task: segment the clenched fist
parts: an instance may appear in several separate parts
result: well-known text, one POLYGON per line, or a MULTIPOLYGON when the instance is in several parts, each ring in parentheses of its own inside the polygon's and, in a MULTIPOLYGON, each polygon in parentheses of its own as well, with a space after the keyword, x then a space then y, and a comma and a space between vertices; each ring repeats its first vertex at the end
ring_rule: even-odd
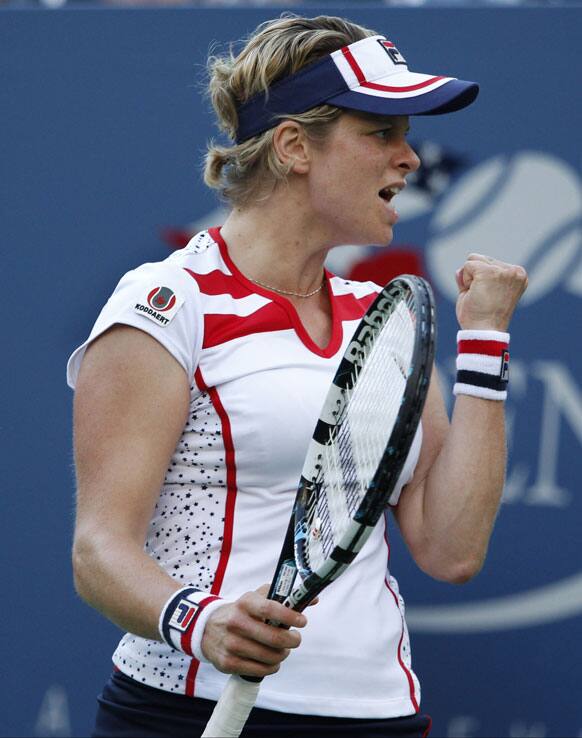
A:
POLYGON ((456 280, 459 291, 456 307, 457 318, 462 329, 484 329, 506 331, 518 301, 526 288, 528 280, 526 271, 523 267, 506 263, 480 254, 473 253, 468 256, 464 264, 456 273, 456 280))

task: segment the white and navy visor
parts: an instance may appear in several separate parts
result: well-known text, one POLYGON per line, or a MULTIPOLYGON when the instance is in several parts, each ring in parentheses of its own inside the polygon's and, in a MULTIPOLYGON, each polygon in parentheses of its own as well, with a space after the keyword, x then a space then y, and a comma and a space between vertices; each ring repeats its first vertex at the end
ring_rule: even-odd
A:
POLYGON ((275 126, 286 116, 298 114, 322 104, 381 115, 427 115, 453 112, 472 104, 480 90, 476 83, 449 77, 422 74, 409 71, 406 61, 394 44, 382 36, 372 36, 348 45, 305 67, 272 85, 267 92, 257 94, 241 105, 238 110, 239 124, 236 141, 240 143, 275 126))

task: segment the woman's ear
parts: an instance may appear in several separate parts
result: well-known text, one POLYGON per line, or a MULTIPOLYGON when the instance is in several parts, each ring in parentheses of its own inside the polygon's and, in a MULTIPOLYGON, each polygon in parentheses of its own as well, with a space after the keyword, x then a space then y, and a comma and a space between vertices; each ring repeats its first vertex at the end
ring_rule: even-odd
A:
POLYGON ((281 164, 287 168, 290 173, 301 174, 305 174, 309 171, 310 157, 310 151, 309 142, 305 133, 304 127, 300 124, 291 120, 284 120, 277 127, 274 132, 273 143, 275 153, 281 164))

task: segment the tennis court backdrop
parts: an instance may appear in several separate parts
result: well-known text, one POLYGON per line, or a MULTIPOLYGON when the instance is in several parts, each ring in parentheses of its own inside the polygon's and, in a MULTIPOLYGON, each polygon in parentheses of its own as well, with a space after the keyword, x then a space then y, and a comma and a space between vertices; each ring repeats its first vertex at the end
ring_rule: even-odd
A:
MULTIPOLYGON (((438 364, 450 390, 455 343, 453 267, 470 250, 524 263, 531 273, 530 288, 514 320, 509 411, 511 458, 505 498, 485 568, 474 582, 459 588, 433 582, 416 570, 393 532, 392 566, 407 600, 415 666, 423 684, 423 707, 434 716, 435 736, 581 736, 582 557, 580 547, 582 520, 582 467, 581 304, 582 288, 580 132, 582 125, 579 42, 582 7, 456 8, 324 8, 376 28, 396 42, 413 67, 478 80, 483 89, 476 105, 458 115, 414 120, 412 136, 426 163, 423 171, 403 197, 395 247, 414 256, 436 288, 440 318, 438 364)), ((164 229, 186 230, 221 219, 214 198, 203 187, 198 167, 213 121, 196 88, 210 43, 238 38, 281 9, 212 9, 108 10, 87 8, 54 11, 0 10, 0 208, 1 212, 3 367, 1 410, 2 532, 4 556, 2 594, 1 735, 87 735, 96 694, 106 677, 118 632, 74 597, 70 568, 73 486, 70 431, 71 398, 63 377, 67 355, 86 335, 99 308, 122 273, 140 262, 165 258, 171 246, 160 236, 164 229)), ((334 268, 348 273, 378 255, 345 249, 336 256, 334 268)))

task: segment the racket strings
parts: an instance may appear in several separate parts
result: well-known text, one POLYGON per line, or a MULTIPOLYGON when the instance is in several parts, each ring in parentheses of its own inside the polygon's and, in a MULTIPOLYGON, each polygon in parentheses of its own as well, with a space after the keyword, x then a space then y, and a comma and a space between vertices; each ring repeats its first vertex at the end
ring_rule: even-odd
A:
POLYGON ((305 558, 310 570, 315 571, 326 561, 353 519, 367 492, 384 453, 398 415, 405 385, 411 370, 415 335, 414 327, 416 319, 413 299, 408 297, 398 302, 373 342, 366 347, 362 363, 355 364, 353 378, 345 392, 345 403, 343 412, 322 457, 320 474, 307 509, 305 547, 305 558))

